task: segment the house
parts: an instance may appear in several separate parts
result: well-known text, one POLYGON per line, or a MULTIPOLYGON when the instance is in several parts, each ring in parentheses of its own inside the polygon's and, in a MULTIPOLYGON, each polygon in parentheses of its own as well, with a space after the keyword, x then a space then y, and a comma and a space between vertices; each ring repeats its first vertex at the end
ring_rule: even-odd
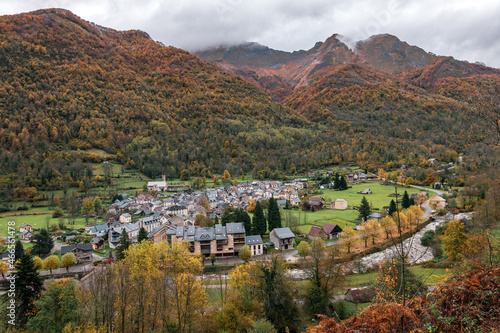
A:
POLYGON ((343 199, 338 199, 331 201, 330 206, 331 209, 347 209, 348 205, 347 200, 343 199))
POLYGON ((345 300, 355 303, 364 303, 371 302, 372 300, 375 296, 375 290, 369 287, 364 287, 362 288, 356 288, 348 289, 348 290, 345 295, 345 300))
POLYGON ((263 243, 262 239, 260 235, 255 235, 253 236, 247 236, 246 239, 246 243, 250 248, 252 256, 262 255, 263 253, 263 243))
POLYGON ((286 206, 287 200, 277 200, 277 203, 278 207, 283 208, 286 206))
POLYGON ((119 216, 121 217, 119 219, 121 223, 130 223, 132 222, 132 218, 130 214, 129 213, 125 213, 119 216))
POLYGON ((429 200, 429 205, 433 206, 437 210, 442 209, 446 207, 446 200, 438 195, 433 195, 429 200))
POLYGON ((20 234, 21 233, 26 232, 32 233, 33 232, 33 228, 30 225, 26 224, 22 224, 19 229, 20 234))
POLYGON ((85 233, 90 233, 90 231, 95 225, 96 227, 96 223, 88 223, 90 224, 86 224, 85 227, 85 233))
POLYGON ((307 236, 308 239, 313 240, 317 237, 326 238, 326 235, 322 227, 316 226, 312 226, 307 236))
POLYGON ((368 219, 372 219, 378 221, 380 221, 384 216, 383 214, 376 212, 373 213, 368 216, 368 219))
POLYGON ((20 233, 20 238, 24 240, 29 240, 31 241, 34 237, 34 236, 31 232, 25 231, 20 233))
POLYGON ((353 183, 354 181, 354 176, 353 174, 349 174, 348 177, 348 183, 353 183))
POLYGON ((327 239, 329 239, 338 238, 340 233, 343 231, 342 228, 335 224, 325 223, 324 227, 323 225, 323 230, 327 239))
POLYGON ((311 171, 309 172, 308 173, 308 177, 313 179, 316 178, 316 173, 311 171))
POLYGON ((161 219, 159 215, 156 214, 151 216, 147 217, 141 219, 134 223, 140 228, 144 228, 149 234, 151 232, 162 224, 161 219))
POLYGON ((188 214, 188 210, 186 206, 182 205, 176 205, 166 208, 166 212, 171 215, 179 215, 179 214, 187 216, 188 214))
POLYGON ((91 240, 90 244, 92 245, 92 250, 95 251, 105 249, 105 243, 103 239, 99 237, 95 237, 91 240))
POLYGON ((105 224, 98 224, 91 228, 90 227, 89 233, 95 235, 102 235, 108 232, 109 226, 108 228, 108 224, 104 223, 105 224))
POLYGON ((309 204, 311 205, 311 209, 321 209, 324 207, 325 201, 322 197, 314 197, 314 196, 309 198, 309 204))
POLYGON ((171 235, 172 243, 186 241, 190 242, 190 252, 202 254, 203 256, 208 257, 212 254, 214 254, 218 257, 231 256, 237 255, 240 250, 246 243, 246 235, 243 223, 227 223, 225 226, 218 224, 213 227, 195 228, 193 225, 186 228, 181 227, 177 227, 175 234, 171 235))
POLYGON ((77 265, 79 263, 92 262, 92 251, 93 247, 92 244, 88 243, 78 243, 72 251, 75 255, 77 265))
POLYGON ((372 191, 368 188, 366 188, 362 191, 357 192, 357 194, 372 194, 372 191))
POLYGON ((284 250, 293 249, 293 241, 295 237, 294 233, 290 230, 291 229, 287 227, 285 228, 276 228, 271 231, 269 235, 269 241, 272 242, 277 250, 284 250))
POLYGON ((302 202, 298 197, 295 198, 291 200, 293 206, 300 206, 302 202))
POLYGON ((147 183, 147 187, 148 191, 157 191, 157 192, 161 191, 165 191, 167 188, 167 184, 165 180, 161 181, 157 181, 149 182, 147 183))
POLYGON ((175 235, 176 229, 176 225, 172 224, 169 222, 167 222, 154 229, 153 231, 148 234, 148 238, 152 240, 153 240, 154 243, 158 243, 163 241, 167 241, 168 243, 172 243, 172 235, 175 235))
POLYGON ((358 176, 358 181, 366 181, 367 179, 367 175, 364 173, 359 173, 358 176))
POLYGON ((64 246, 61 249, 61 257, 65 254, 70 252, 74 253, 76 261, 77 264, 82 263, 88 262, 92 262, 92 250, 93 248, 91 243, 78 243, 80 244, 64 246))
POLYGON ((108 230, 108 237, 109 247, 113 249, 119 244, 120 240, 121 233, 122 233, 124 229, 127 233, 131 242, 132 243, 136 243, 140 227, 135 224, 125 224, 113 227, 108 230))

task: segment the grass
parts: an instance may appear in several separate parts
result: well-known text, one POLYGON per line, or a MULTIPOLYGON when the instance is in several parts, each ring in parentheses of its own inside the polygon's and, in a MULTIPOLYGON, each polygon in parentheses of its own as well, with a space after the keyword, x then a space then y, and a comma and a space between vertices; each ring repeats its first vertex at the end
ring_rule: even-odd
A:
POLYGON ((207 300, 209 305, 212 305, 220 303, 225 295, 226 295, 226 291, 224 290, 221 291, 220 289, 209 288, 205 288, 205 292, 207 293, 207 300))
MULTIPOLYGON (((0 218, 0 237, 7 237, 8 225, 8 221, 14 221, 15 223, 16 232, 18 232, 19 228, 22 224, 27 224, 31 225, 35 229, 46 228, 47 224, 47 217, 49 221, 49 225, 58 225, 59 221, 58 218, 52 218, 52 214, 47 214, 43 215, 26 215, 12 216, 4 217, 0 218)), ((65 224, 67 228, 76 229, 84 228, 86 223, 83 217, 76 218, 75 225, 69 225, 65 219, 65 224)), ((88 223, 92 222, 90 219, 88 223)))
POLYGON ((112 249, 110 249, 109 244, 108 242, 105 242, 105 248, 102 250, 93 251, 93 253, 98 255, 102 257, 108 257, 112 249))

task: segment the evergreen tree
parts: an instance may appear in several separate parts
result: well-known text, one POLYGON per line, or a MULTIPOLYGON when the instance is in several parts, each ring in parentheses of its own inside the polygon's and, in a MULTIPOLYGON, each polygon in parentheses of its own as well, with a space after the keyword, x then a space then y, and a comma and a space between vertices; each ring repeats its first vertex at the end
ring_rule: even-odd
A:
POLYGON ((246 231, 249 235, 251 234, 252 226, 251 219, 249 215, 245 210, 240 208, 235 211, 235 218, 234 222, 242 222, 244 225, 246 231))
POLYGON ((269 199, 268 212, 267 218, 268 216, 268 222, 269 230, 271 230, 275 228, 281 228, 282 223, 281 222, 281 217, 279 209, 277 202, 277 200, 273 198, 269 199))
POLYGON ((362 220, 366 221, 371 213, 371 210, 370 205, 367 200, 366 197, 363 196, 362 201, 361 199, 361 204, 359 208, 359 218, 362 220))
POLYGON ((389 207, 388 215, 391 216, 397 211, 397 209, 396 204, 394 200, 391 200, 389 207))
POLYGON ((405 209, 409 208, 410 206, 410 202, 408 194, 406 190, 405 191, 402 198, 402 208, 405 209))
POLYGON ((334 180, 334 184, 333 188, 334 190, 338 190, 340 187, 340 178, 338 173, 335 173, 334 180))
POLYGON ((128 234, 124 228, 120 236, 120 240, 119 244, 116 248, 116 260, 120 260, 124 259, 125 255, 124 253, 131 245, 130 239, 128 234))
POLYGON ((38 273, 32 256, 25 253, 21 255, 16 266, 15 281, 16 313, 18 314, 16 318, 16 327, 20 328, 24 328, 28 319, 34 316, 35 312, 35 302, 39 297, 43 288, 43 282, 38 273))
POLYGON ((53 240, 50 235, 48 231, 45 229, 41 229, 39 233, 34 236, 34 241, 35 243, 32 249, 31 253, 35 255, 44 256, 48 254, 52 250, 53 246, 53 240))
POLYGON ((20 240, 17 240, 15 244, 15 260, 19 260, 19 259, 25 252, 22 244, 20 240))
POLYGON ((139 243, 143 241, 144 240, 148 240, 149 238, 148 239, 148 234, 146 230, 145 231, 144 227, 141 227, 138 234, 138 241, 139 243))
POLYGON ((214 225, 215 225, 219 224, 219 220, 218 215, 216 215, 214 221, 214 225))
POLYGON ((252 222, 253 230, 252 229, 252 234, 257 235, 261 235, 261 236, 266 233, 267 228, 266 217, 265 219, 264 213, 262 207, 258 201, 256 205, 252 222))
POLYGON ((409 201, 410 206, 412 206, 416 205, 414 198, 410 198, 409 201))
POLYGON ((235 212, 233 207, 228 207, 224 212, 221 218, 221 223, 224 227, 227 223, 233 223, 235 220, 235 212))
POLYGON ((340 182, 339 186, 339 190, 345 190, 349 187, 347 187, 347 183, 345 178, 343 174, 340 178, 339 182, 340 182))

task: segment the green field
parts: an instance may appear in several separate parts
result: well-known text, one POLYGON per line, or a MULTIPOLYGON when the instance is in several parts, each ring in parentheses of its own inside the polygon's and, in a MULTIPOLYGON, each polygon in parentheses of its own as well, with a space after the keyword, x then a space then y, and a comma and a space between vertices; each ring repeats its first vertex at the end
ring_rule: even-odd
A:
MULTIPOLYGON (((50 214, 44 215, 32 215, 12 216, 4 217, 0 218, 0 237, 5 237, 9 235, 7 234, 8 228, 8 221, 16 221, 15 225, 16 233, 18 233, 19 227, 23 224, 28 224, 37 229, 42 228, 46 228, 47 223, 46 219, 49 218, 49 225, 58 225, 59 221, 58 218, 52 218, 51 212, 50 214)), ((67 228, 75 229, 84 228, 86 223, 85 222, 85 218, 79 216, 76 220, 74 225, 69 225, 65 219, 65 224, 67 228)), ((89 223, 94 221, 93 219, 89 219, 89 223)))
MULTIPOLYGON (((282 219, 286 224, 290 220, 289 213, 299 222, 297 228, 299 232, 308 234, 312 226, 322 226, 326 223, 337 224, 342 228, 351 227, 355 227, 355 222, 358 218, 359 212, 352 208, 360 205, 362 199, 364 195, 375 210, 382 211, 383 207, 389 205, 391 200, 396 199, 387 195, 394 193, 394 186, 381 185, 376 181, 368 181, 364 183, 351 185, 353 187, 343 191, 337 191, 329 189, 320 190, 320 192, 310 196, 317 196, 322 197, 326 200, 325 209, 314 212, 309 211, 305 212, 294 209, 292 210, 283 210, 282 219), (331 201, 337 199, 347 199, 349 209, 343 210, 333 210, 329 209, 331 201), (366 195, 357 194, 357 192, 365 189, 369 188, 373 193, 366 195)), ((398 193, 403 194, 405 190, 410 194, 419 192, 419 189, 398 187, 398 193)))

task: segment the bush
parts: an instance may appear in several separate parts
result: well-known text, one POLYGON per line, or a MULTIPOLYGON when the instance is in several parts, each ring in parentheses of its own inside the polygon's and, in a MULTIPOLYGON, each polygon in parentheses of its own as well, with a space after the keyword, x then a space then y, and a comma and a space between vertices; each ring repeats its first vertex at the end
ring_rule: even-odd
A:
POLYGON ((345 300, 339 300, 331 305, 333 314, 336 320, 338 320, 338 321, 347 319, 350 315, 347 304, 345 300))
POLYGON ((21 207, 19 207, 18 206, 17 211, 27 211, 28 209, 29 208, 25 205, 21 207))
POLYGON ((53 212, 52 215, 53 218, 56 218, 64 216, 64 212, 60 207, 56 207, 53 212))
POLYGON ((421 239, 421 244, 424 246, 428 247, 432 246, 435 242, 435 233, 433 230, 430 230, 426 231, 421 239))

